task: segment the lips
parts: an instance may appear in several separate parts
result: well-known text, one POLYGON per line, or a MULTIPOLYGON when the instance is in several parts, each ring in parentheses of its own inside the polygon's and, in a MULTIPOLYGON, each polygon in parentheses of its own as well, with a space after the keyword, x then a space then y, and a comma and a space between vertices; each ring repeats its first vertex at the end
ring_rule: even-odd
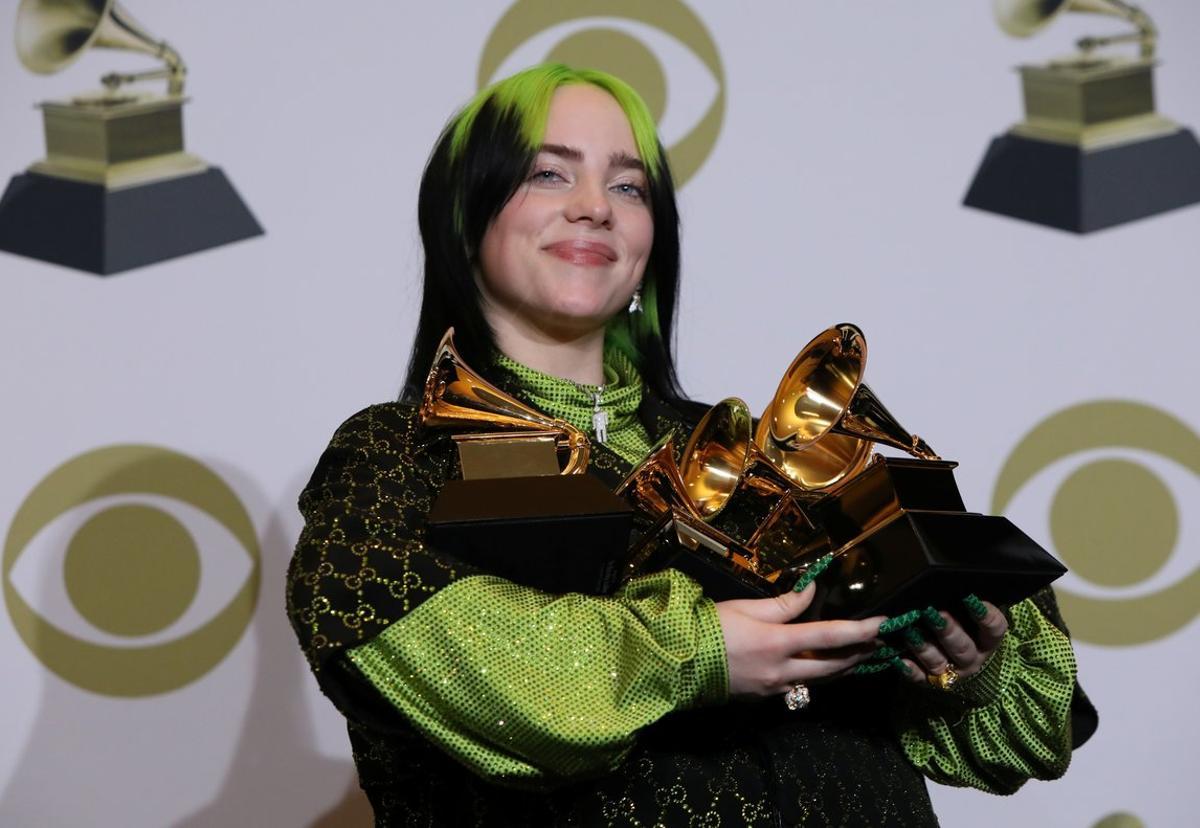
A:
POLYGON ((558 242, 547 245, 544 250, 557 257, 573 264, 586 265, 604 265, 614 262, 618 259, 616 251, 609 246, 601 242, 578 239, 558 242))

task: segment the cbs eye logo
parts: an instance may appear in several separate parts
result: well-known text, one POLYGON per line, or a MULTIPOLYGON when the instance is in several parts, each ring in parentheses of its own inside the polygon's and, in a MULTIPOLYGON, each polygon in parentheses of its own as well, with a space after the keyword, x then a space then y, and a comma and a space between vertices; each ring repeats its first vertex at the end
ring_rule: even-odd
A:
POLYGON ((477 73, 478 88, 530 65, 550 61, 601 70, 620 77, 636 89, 645 100, 659 127, 677 186, 681 186, 699 170, 714 147, 722 125, 725 106, 725 76, 715 42, 701 20, 679 0, 613 0, 603 3, 565 3, 558 0, 517 0, 495 25, 484 47, 477 73), (666 66, 671 68, 672 83, 668 84, 666 66))
POLYGON ((71 459, 44 478, 18 508, 4 543, 2 565, 3 592, 9 616, 24 643, 48 669, 80 688, 111 696, 136 697, 172 691, 197 679, 218 664, 237 643, 254 613, 260 577, 260 550, 251 520, 237 496, 213 471, 191 458, 156 446, 122 445, 101 448, 71 459))
MULTIPOLYGON (((1049 529, 1055 551, 1073 571, 1055 589, 1061 609, 1076 639, 1112 646, 1129 646, 1160 639, 1182 628, 1200 613, 1200 570, 1194 555, 1200 530, 1200 436, 1172 415, 1150 406, 1129 401, 1094 401, 1065 409, 1042 421, 1020 441, 998 477, 991 510, 1020 516, 1026 506, 1043 508, 1049 501, 1049 529), (1190 506, 1181 514, 1178 498, 1190 506)), ((1040 518, 1030 508, 1031 522, 1040 518)))

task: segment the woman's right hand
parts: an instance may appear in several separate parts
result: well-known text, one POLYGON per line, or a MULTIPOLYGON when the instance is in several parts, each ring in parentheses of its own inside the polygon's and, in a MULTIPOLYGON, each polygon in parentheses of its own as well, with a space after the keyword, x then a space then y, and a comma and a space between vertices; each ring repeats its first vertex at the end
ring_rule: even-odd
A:
POLYGON ((737 697, 764 697, 782 694, 798 683, 809 683, 842 675, 869 657, 881 643, 877 635, 883 616, 859 620, 840 620, 798 623, 787 623, 804 611, 812 601, 816 586, 810 585, 804 591, 771 598, 723 601, 716 604, 725 642, 728 661, 730 695, 737 697))

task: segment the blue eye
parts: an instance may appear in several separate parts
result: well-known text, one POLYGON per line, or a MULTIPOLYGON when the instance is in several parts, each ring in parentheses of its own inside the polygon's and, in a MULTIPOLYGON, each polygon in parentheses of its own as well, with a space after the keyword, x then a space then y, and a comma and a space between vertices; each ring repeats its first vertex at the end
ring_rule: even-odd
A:
POLYGON ((612 189, 622 195, 638 200, 645 200, 647 196, 646 189, 638 185, 626 182, 614 185, 612 189))
POLYGON ((534 183, 554 183, 565 180, 563 176, 555 170, 549 169, 537 169, 529 176, 528 181, 534 183))

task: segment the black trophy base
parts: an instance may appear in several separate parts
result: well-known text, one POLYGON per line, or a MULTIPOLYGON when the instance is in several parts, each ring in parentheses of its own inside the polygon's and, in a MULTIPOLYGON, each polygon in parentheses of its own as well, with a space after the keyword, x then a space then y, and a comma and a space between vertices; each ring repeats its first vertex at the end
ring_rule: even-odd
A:
POLYGON ((103 185, 78 182, 35 173, 14 175, 0 200, 0 250, 101 275, 109 275, 262 234, 263 230, 220 169, 211 167, 199 173, 108 191, 103 185))
MULTIPOLYGON (((632 550, 620 574, 622 580, 669 568, 676 569, 696 581, 706 596, 714 601, 777 596, 785 586, 762 578, 752 571, 749 552, 732 540, 706 528, 703 522, 671 512, 663 515, 645 532, 632 550), (683 542, 688 536, 693 540, 690 544, 683 542), (679 521, 688 525, 680 528, 679 521)), ((785 584, 794 583, 794 577, 785 584)))
POLYGON ((550 475, 533 477, 456 480, 445 484, 430 513, 427 537, 430 544, 488 573, 548 592, 602 594, 612 591, 619 577, 619 563, 629 544, 633 515, 628 505, 590 475, 550 475))
POLYGON ((904 510, 966 512, 953 472, 957 462, 877 455, 876 459, 863 471, 853 477, 825 499, 817 502, 812 508, 815 520, 827 532, 833 549, 841 549, 866 532, 904 510))
POLYGON ((1099 230, 1200 202, 1200 143, 1190 130, 1182 129, 1168 135, 1092 151, 1076 147, 1006 134, 992 140, 964 200, 965 205, 1081 234, 1099 230))
MULTIPOLYGON (((1066 568, 1006 518, 969 513, 909 511, 878 527, 836 557, 830 568, 817 578, 814 600, 799 621, 892 616, 929 606, 950 610, 969 593, 1006 607, 1032 595, 1065 573, 1066 568)), ((668 567, 675 568, 697 581, 706 596, 715 601, 776 596, 789 589, 796 579, 792 573, 770 582, 734 564, 732 559, 703 548, 691 550, 673 539, 669 524, 661 521, 651 531, 649 549, 626 576, 668 567)))
POLYGON ((832 566, 817 579, 818 591, 805 619, 856 618, 897 614, 930 606, 948 610, 969 593, 999 605, 1010 606, 1042 589, 1067 571, 1055 558, 1004 517, 969 513, 908 511, 872 531, 836 558, 832 566))

